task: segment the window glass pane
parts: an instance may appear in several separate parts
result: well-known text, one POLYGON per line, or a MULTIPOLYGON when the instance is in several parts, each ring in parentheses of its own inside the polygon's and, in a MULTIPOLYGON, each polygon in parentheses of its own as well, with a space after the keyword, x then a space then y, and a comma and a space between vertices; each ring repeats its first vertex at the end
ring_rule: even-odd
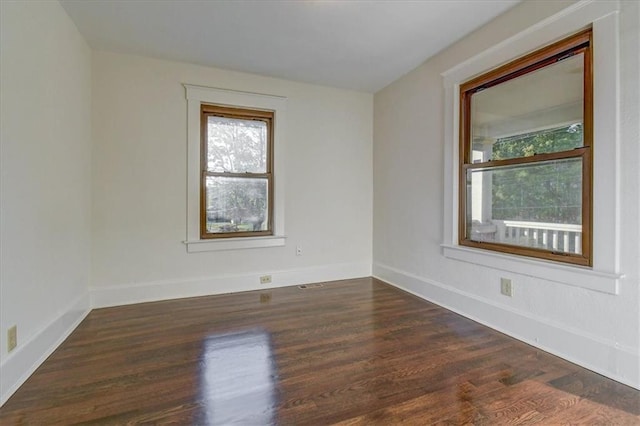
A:
POLYGON ((551 250, 560 252, 581 253, 582 225, 582 158, 572 158, 530 164, 495 167, 488 169, 468 169, 467 174, 467 214, 466 221, 468 238, 474 241, 486 241, 551 250))
POLYGON ((524 157, 538 154, 565 151, 583 146, 583 94, 584 54, 580 53, 540 69, 474 93, 471 98, 471 124, 472 162, 479 162, 524 157))
POLYGON ((246 172, 257 173, 267 173, 267 155, 268 127, 266 121, 241 119, 213 116, 208 116, 207 124, 208 128, 207 169, 213 172, 229 172, 242 173, 246 172))
POLYGON ((247 232, 268 230, 268 180, 260 178, 238 178, 216 177, 206 176, 206 217, 207 233, 247 232))

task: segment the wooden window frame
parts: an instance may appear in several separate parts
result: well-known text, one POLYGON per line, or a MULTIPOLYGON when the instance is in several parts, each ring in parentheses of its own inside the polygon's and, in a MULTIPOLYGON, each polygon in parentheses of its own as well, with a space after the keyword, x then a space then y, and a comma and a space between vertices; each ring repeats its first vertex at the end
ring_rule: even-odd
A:
POLYGON ((458 241, 461 246, 465 246, 565 263, 591 267, 593 263, 592 254, 593 218, 592 216, 593 198, 592 182, 593 168, 593 99, 592 30, 589 28, 553 44, 547 46, 461 84, 460 89, 459 188, 458 241), (532 164, 545 161, 573 158, 582 158, 582 241, 581 254, 568 253, 487 241, 472 241, 467 234, 467 171, 475 169, 489 169, 502 166, 532 164), (479 163, 473 163, 471 155, 471 98, 474 93, 532 72, 552 64, 568 55, 574 55, 584 53, 583 122, 583 147, 572 150, 503 160, 497 160, 479 163))
POLYGON ((273 166, 274 160, 273 149, 275 112, 270 110, 264 110, 233 107, 201 103, 201 151, 200 160, 201 168, 200 191, 200 238, 205 240, 228 238, 273 236, 274 188, 273 166), (267 229, 260 231, 249 231, 214 233, 207 232, 206 177, 224 177, 254 179, 267 179, 267 229), (208 170, 208 120, 209 116, 261 121, 267 124, 267 148, 266 172, 262 173, 246 172, 239 173, 235 172, 213 172, 208 170))

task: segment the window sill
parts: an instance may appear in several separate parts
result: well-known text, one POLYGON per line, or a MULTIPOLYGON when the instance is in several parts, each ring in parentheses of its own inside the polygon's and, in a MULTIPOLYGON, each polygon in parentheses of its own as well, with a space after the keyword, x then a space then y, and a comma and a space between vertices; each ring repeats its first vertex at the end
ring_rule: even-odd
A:
POLYGON ((202 240, 184 241, 184 243, 187 247, 187 252, 190 253, 213 251, 233 250, 244 249, 261 248, 285 246, 286 236, 269 236, 267 237, 253 237, 234 238, 211 240, 202 240))
POLYGON ((613 295, 617 295, 619 291, 619 279, 625 278, 623 274, 599 271, 595 271, 589 268, 567 265, 498 253, 479 249, 468 248, 455 245, 442 244, 444 257, 490 268, 542 279, 613 295))

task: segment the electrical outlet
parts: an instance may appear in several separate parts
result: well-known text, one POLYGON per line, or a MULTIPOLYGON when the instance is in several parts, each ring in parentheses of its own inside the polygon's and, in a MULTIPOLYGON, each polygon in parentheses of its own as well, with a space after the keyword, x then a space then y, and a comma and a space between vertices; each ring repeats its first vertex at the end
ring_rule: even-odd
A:
POLYGON ((506 295, 504 296, 512 297, 513 295, 513 288, 511 279, 505 278, 501 278, 501 294, 506 295))
POLYGON ((272 282, 272 276, 270 275, 263 275, 265 276, 260 276, 260 284, 268 284, 272 282))
POLYGON ((302 248, 299 246, 297 246, 296 249, 296 256, 301 256, 303 252, 302 248))
POLYGON ((10 352, 17 347, 17 326, 15 325, 11 327, 10 327, 7 332, 7 346, 8 352, 10 352))

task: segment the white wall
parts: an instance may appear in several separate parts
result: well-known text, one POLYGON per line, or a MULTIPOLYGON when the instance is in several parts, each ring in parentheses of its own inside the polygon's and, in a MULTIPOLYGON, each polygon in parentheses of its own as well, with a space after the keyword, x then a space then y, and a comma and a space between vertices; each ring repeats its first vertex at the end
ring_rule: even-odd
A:
POLYGON ((17 2, 1 1, 1 10, 1 97, 0 109, 1 180, 0 325, 0 405, 75 326, 89 309, 88 293, 90 254, 91 52, 74 25, 57 2, 17 2), (10 354, 7 350, 7 329, 14 325, 18 327, 18 347, 10 354))
POLYGON ((260 288, 258 275, 273 274, 273 286, 370 275, 372 246, 372 165, 373 95, 298 83, 218 69, 107 52, 93 52, 93 210, 92 293, 95 307, 141 301, 248 290, 260 288), (197 253, 187 253, 183 241, 186 237, 186 195, 187 105, 183 83, 287 97, 287 117, 285 197, 286 246, 279 247, 197 253), (303 256, 296 256, 295 246, 303 248, 303 256))
POLYGON ((444 91, 441 73, 558 12, 574 2, 524 2, 428 61, 415 70, 376 94, 374 100, 374 275, 471 318, 640 389, 640 316, 639 312, 640 212, 638 189, 640 185, 639 140, 640 93, 638 87, 640 40, 640 2, 622 2, 620 17, 621 76, 620 147, 621 204, 619 211, 622 231, 620 271, 627 276, 620 281, 619 294, 614 295, 472 264, 443 257, 441 245, 443 241, 445 185, 444 173, 445 129, 444 91), (515 292, 512 299, 501 295, 499 280, 503 276, 513 279, 515 292))
POLYGON ((95 306, 260 288, 258 275, 273 273, 275 286, 368 275, 371 271, 372 227, 374 272, 383 279, 625 382, 638 386, 640 239, 640 176, 638 64, 640 4, 625 1, 621 18, 621 181, 622 271, 626 274, 617 296, 513 274, 516 295, 511 300, 499 295, 499 271, 461 263, 442 257, 444 180, 443 175, 444 106, 441 73, 479 52, 558 11, 572 2, 525 2, 374 96, 197 66, 105 52, 91 52, 57 2, 2 2, 1 7, 1 131, 0 376, 0 405, 11 394, 80 321, 90 308, 88 282, 95 306), (288 96, 288 120, 286 156, 286 247, 187 254, 183 241, 186 235, 186 102, 182 83, 288 96), (18 327, 19 348, 7 354, 6 330, 15 323, 18 327), (556 345, 560 337, 576 343, 574 348, 556 345), (295 246, 302 246, 303 256, 295 256, 295 246))

